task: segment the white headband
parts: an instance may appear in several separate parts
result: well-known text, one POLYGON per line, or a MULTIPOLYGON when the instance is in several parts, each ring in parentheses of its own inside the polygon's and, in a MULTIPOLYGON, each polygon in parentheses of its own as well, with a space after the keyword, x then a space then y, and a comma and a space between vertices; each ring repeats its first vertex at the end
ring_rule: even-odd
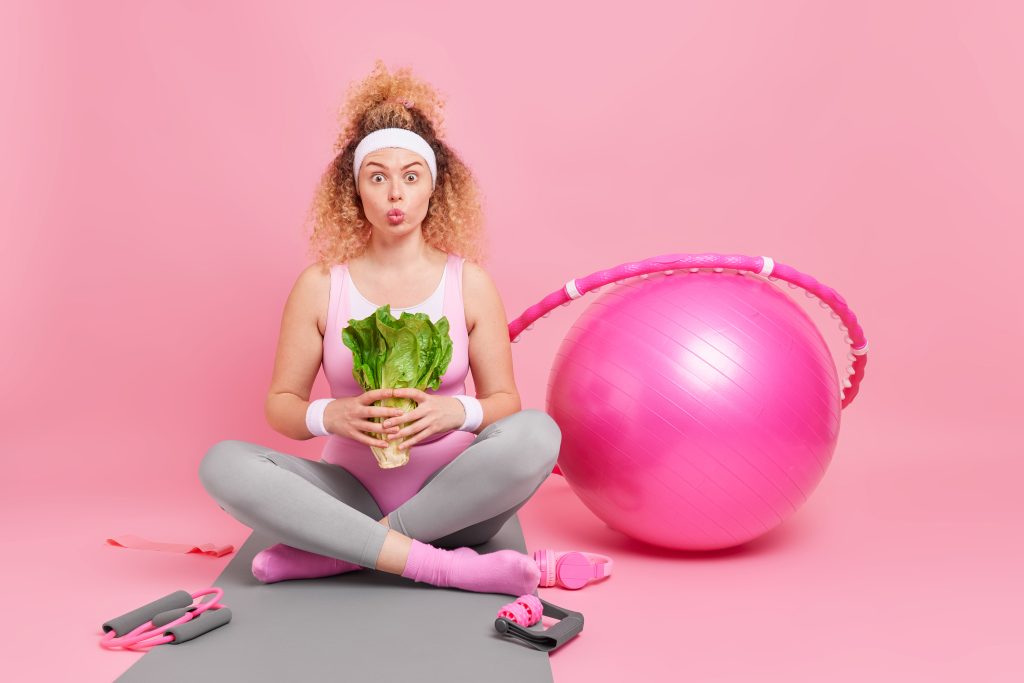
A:
POLYGON ((423 137, 410 130, 401 128, 387 128, 377 130, 365 136, 356 147, 354 155, 354 173, 357 179, 363 159, 368 153, 381 149, 394 147, 406 149, 419 154, 427 161, 432 177, 432 190, 436 185, 437 170, 434 151, 423 137))

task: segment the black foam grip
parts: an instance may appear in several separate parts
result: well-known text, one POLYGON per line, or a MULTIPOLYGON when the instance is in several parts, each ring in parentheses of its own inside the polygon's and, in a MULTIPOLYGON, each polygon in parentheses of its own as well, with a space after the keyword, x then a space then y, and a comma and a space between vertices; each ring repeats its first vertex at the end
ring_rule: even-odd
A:
POLYGON ((169 634, 174 637, 173 643, 177 644, 195 638, 230 622, 231 618, 230 609, 223 607, 216 609, 209 609, 193 619, 165 631, 165 635, 169 634))
POLYGON ((106 622, 101 626, 105 634, 112 631, 119 637, 123 636, 138 627, 148 622, 159 613, 178 608, 185 608, 192 605, 193 599, 189 591, 179 590, 106 622))
POLYGON ((179 618, 187 612, 194 610, 194 607, 189 607, 185 608, 177 608, 158 613, 157 615, 153 616, 151 620, 154 628, 166 625, 179 618))

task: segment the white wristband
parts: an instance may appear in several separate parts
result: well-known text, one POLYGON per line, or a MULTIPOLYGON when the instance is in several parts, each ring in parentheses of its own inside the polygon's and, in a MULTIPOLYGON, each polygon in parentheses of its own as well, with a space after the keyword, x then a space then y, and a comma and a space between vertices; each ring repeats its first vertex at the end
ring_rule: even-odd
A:
POLYGON ((315 436, 327 436, 331 434, 326 430, 323 419, 327 404, 336 399, 330 398, 322 398, 311 402, 307 409, 305 418, 307 429, 315 436))
POLYGON ((453 396, 463 404, 466 414, 465 422, 457 429, 460 431, 468 431, 472 432, 476 430, 482 422, 483 418, 482 406, 479 400, 473 397, 466 395, 457 395, 453 396))

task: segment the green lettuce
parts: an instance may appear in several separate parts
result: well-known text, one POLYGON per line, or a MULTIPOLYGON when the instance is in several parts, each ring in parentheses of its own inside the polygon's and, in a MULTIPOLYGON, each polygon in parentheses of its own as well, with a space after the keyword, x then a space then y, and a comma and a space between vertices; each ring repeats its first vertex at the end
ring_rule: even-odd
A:
MULTIPOLYGON (((449 320, 442 316, 435 325, 427 314, 403 312, 398 320, 391 315, 390 304, 385 304, 363 320, 349 319, 349 325, 342 330, 342 341, 353 353, 353 377, 365 391, 384 388, 438 389, 452 357, 453 345, 449 332, 449 320)), ((399 408, 404 412, 412 411, 418 404, 410 398, 394 397, 377 401, 374 405, 399 408)), ((388 446, 389 451, 399 444, 397 440, 388 446)), ((380 417, 370 419, 380 423, 380 417)))

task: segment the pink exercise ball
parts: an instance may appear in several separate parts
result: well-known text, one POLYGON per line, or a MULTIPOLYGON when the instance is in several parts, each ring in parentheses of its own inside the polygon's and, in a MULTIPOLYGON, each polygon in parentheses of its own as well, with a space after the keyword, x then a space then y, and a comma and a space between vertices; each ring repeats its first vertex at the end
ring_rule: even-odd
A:
POLYGON ((826 343, 807 313, 774 283, 764 278, 729 270, 717 274, 710 271, 661 273, 611 284, 582 312, 560 345, 548 383, 547 410, 563 431, 558 467, 579 499, 612 529, 652 545, 683 550, 712 550, 740 545, 775 528, 796 511, 819 484, 831 460, 839 432, 841 405, 838 374, 826 343))

